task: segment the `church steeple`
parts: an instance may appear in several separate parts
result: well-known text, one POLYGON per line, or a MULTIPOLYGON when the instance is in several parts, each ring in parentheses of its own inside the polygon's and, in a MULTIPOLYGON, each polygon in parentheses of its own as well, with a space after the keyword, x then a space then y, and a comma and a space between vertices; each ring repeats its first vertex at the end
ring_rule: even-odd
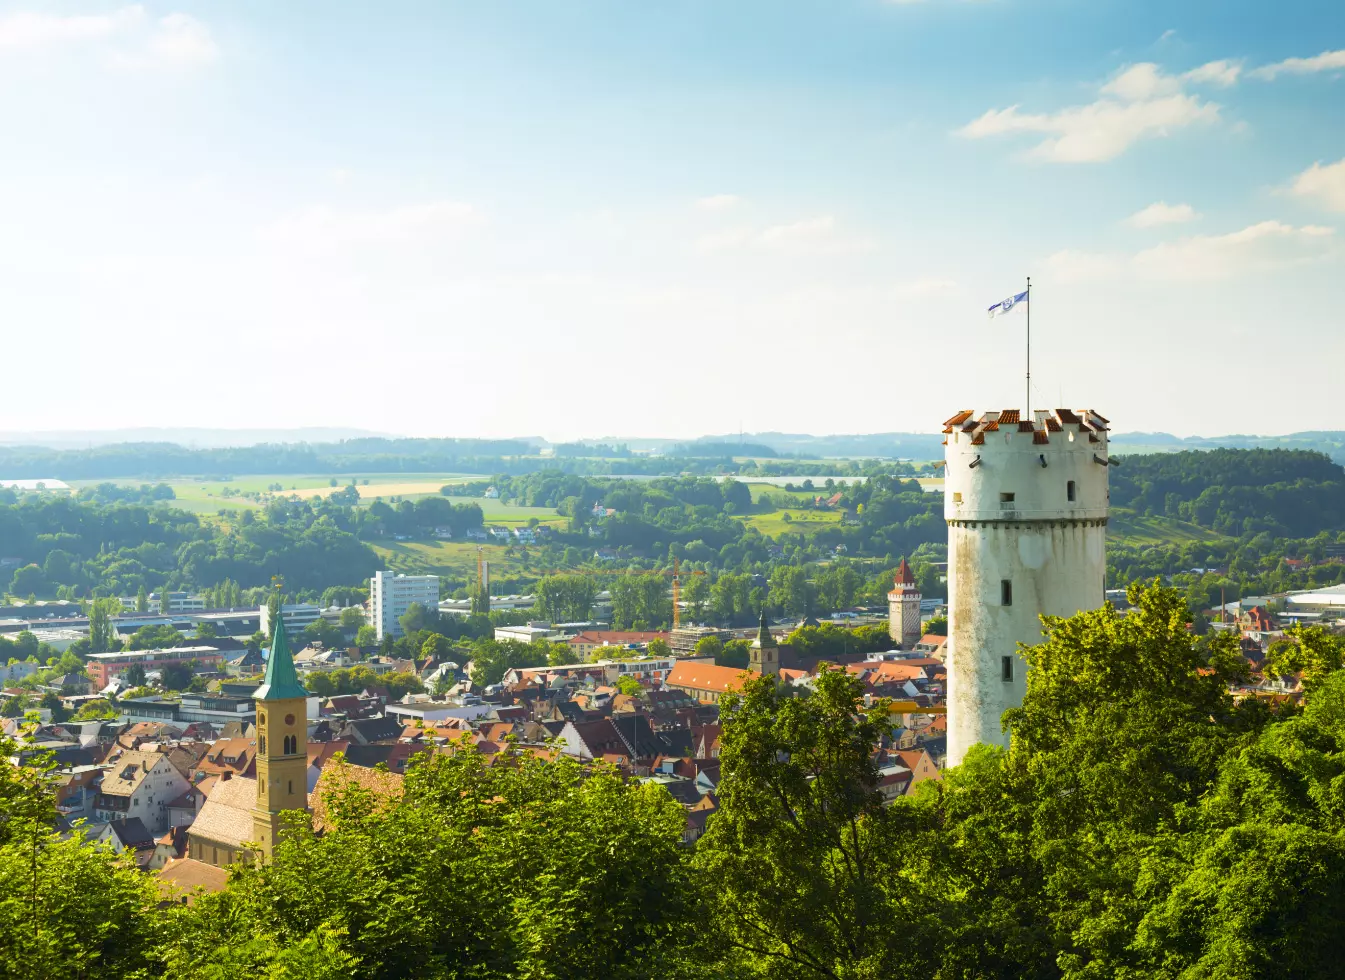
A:
POLYGON ((285 810, 307 810, 307 692, 298 679, 283 619, 278 611, 274 618, 273 639, 262 683, 254 695, 257 708, 257 800, 253 812, 254 834, 267 860, 271 857, 281 830, 279 815, 285 810))
POLYGON ((750 660, 750 668, 753 672, 761 674, 778 675, 780 668, 778 646, 768 627, 765 608, 763 604, 757 638, 752 643, 749 654, 750 660))
POLYGON ((256 701, 279 700, 293 698, 306 698, 309 694, 299 681, 290 649, 283 617, 278 611, 275 620, 272 647, 267 661, 262 684, 254 695, 256 701))

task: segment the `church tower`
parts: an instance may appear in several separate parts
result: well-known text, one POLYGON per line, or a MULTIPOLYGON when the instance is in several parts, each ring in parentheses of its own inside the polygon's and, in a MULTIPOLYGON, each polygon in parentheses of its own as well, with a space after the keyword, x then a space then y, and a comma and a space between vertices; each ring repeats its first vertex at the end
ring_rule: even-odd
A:
POLYGON ((272 646, 265 670, 263 683, 254 696, 257 708, 257 798, 253 813, 254 838, 261 846, 264 859, 270 859, 282 827, 280 816, 282 811, 307 809, 307 692, 298 679, 286 633, 283 617, 276 616, 272 646))
POLYGON ((1005 709, 1021 705, 1026 689, 1026 664, 1017 647, 1042 643, 1041 614, 1065 617, 1103 605, 1105 581, 1105 538, 1108 515, 1110 457, 1107 420, 1091 410, 1035 410, 1030 418, 1013 409, 982 414, 962 411, 945 423, 945 515, 948 528, 949 588, 949 629, 947 649, 948 765, 958 765, 976 743, 1009 745, 1000 720, 1005 709))
POLYGON ((914 648, 921 636, 920 604, 921 598, 915 579, 907 562, 903 556, 896 572, 893 590, 888 593, 890 618, 889 632, 892 639, 898 646, 909 650, 914 648))
POLYGON ((750 670, 755 673, 773 676, 778 675, 780 670, 779 655, 779 648, 768 627, 764 605, 761 615, 758 637, 753 641, 750 650, 750 670))

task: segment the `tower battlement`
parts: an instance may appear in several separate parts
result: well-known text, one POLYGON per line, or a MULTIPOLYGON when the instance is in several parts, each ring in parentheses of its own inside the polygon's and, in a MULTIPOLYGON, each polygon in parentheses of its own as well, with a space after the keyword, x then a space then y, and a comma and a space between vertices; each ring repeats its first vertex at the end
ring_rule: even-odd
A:
POLYGON ((977 419, 971 411, 960 412, 945 423, 945 517, 949 522, 1054 521, 1105 521, 1107 515, 1109 454, 1107 420, 1090 409, 1034 410, 1032 420, 1023 419, 1019 409, 986 412, 977 419))

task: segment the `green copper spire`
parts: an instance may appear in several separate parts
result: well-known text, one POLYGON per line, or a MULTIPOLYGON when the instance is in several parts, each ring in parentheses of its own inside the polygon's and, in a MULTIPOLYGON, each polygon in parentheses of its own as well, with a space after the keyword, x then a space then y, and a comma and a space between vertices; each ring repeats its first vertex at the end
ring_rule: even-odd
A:
POLYGON ((768 627, 765 607, 763 604, 760 620, 759 633, 754 645, 764 650, 775 646, 775 641, 768 627))
POLYGON ((254 695, 256 701, 271 701, 307 697, 308 693, 298 679, 289 645, 282 614, 278 608, 275 617, 272 648, 265 669, 263 682, 254 695))

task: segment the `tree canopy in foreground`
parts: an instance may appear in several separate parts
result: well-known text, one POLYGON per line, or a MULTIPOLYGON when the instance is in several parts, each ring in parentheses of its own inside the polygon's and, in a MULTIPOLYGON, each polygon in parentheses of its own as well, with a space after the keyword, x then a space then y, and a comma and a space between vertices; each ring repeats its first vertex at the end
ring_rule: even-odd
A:
POLYGON ((1233 637, 1192 637, 1180 594, 1156 587, 1131 592, 1138 609, 1124 617, 1107 608, 1046 622, 1048 640, 1026 652, 1032 667, 1024 706, 1006 714, 1012 749, 977 748, 942 780, 883 806, 871 751, 892 727, 882 705, 864 706, 860 684, 841 671, 824 673, 811 693, 788 692, 761 678, 725 702, 720 806, 694 850, 681 845, 685 814, 659 787, 624 782, 613 770, 542 756, 486 759, 468 751, 423 761, 408 772, 401 795, 382 798, 353 783, 326 800, 322 834, 301 818, 269 867, 235 869, 227 891, 161 911, 145 876, 103 850, 51 836, 40 771, 9 767, 0 778, 0 977, 97 977, 756 978, 840 980, 1014 978, 1236 980, 1345 977, 1345 686, 1341 638, 1305 630, 1279 661, 1312 673, 1304 706, 1234 702, 1228 684, 1244 670, 1233 637))

